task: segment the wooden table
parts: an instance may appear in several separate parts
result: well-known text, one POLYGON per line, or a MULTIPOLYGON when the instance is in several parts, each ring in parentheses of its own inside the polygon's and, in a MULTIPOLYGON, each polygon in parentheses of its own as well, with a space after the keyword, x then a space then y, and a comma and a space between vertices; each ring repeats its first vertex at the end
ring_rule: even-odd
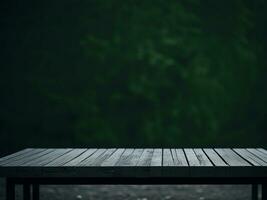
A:
POLYGON ((68 148, 62 149, 28 148, 2 158, 0 158, 0 177, 6 177, 6 192, 7 200, 15 200, 15 184, 23 184, 23 193, 24 199, 39 199, 39 185, 53 184, 252 184, 252 197, 254 200, 258 199, 258 185, 262 184, 262 199, 267 200, 267 150, 260 148, 250 148, 246 149, 236 148, 220 148, 168 149, 130 149, 121 148, 97 149, 93 148, 87 149, 74 149, 68 148))

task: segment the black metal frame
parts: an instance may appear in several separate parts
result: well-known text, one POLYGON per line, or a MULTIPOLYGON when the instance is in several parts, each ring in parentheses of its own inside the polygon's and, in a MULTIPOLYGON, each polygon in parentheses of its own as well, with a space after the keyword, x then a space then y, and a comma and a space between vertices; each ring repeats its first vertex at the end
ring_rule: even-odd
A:
POLYGON ((24 200, 39 200, 39 186, 42 185, 98 185, 102 184, 115 185, 121 184, 130 185, 142 185, 147 184, 151 185, 168 184, 252 184, 252 200, 258 200, 258 185, 262 185, 262 200, 267 200, 267 179, 263 178, 190 178, 158 177, 152 177, 142 178, 134 177, 124 178, 120 177, 104 178, 87 178, 79 177, 75 178, 59 177, 50 177, 27 178, 8 177, 6 180, 6 200, 15 200, 15 185, 23 185, 23 196, 24 200))

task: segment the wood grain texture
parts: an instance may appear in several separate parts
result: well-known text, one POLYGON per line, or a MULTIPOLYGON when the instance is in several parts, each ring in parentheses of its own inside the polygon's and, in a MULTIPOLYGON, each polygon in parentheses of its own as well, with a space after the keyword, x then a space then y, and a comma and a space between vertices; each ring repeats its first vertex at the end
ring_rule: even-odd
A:
POLYGON ((103 162, 101 165, 102 166, 115 166, 115 165, 120 159, 125 150, 126 149, 117 149, 109 158, 104 161, 103 162))
POLYGON ((163 149, 163 166, 175 166, 174 161, 172 155, 171 149, 163 149))
POLYGON ((151 166, 162 166, 162 149, 157 149, 159 148, 155 149, 154 150, 151 161, 151 166))
POLYGON ((75 166, 77 165, 84 160, 92 155, 97 149, 93 149, 95 148, 91 149, 88 149, 84 152, 75 158, 65 163, 64 166, 75 166))
POLYGON ((54 150, 49 153, 43 156, 40 156, 40 157, 30 161, 23 164, 23 166, 29 166, 27 167, 34 166, 32 167, 39 166, 43 166, 49 163, 50 162, 51 162, 59 157, 72 150, 73 149, 51 149, 54 150))
POLYGON ((96 158, 91 160, 89 161, 91 162, 87 162, 85 166, 101 166, 101 164, 113 154, 116 150, 115 148, 111 148, 113 149, 108 149, 102 154, 96 158))
POLYGON ((138 161, 137 164, 137 166, 150 166, 151 164, 152 157, 153 155, 154 149, 145 149, 138 161))
POLYGON ((70 151, 62 156, 59 157, 50 162, 51 163, 46 164, 46 166, 61 166, 75 158, 82 154, 82 153, 86 151, 86 149, 74 149, 70 151))
POLYGON ((103 154, 109 149, 99 149, 95 152, 89 157, 84 160, 80 163, 77 165, 82 166, 88 166, 93 165, 96 161, 97 160, 100 158, 101 158, 102 154, 103 154))
POLYGON ((23 159, 40 152, 45 151, 45 149, 26 149, 24 153, 22 153, 18 152, 16 156, 12 156, 12 154, 10 159, 5 159, 3 158, 4 159, 0 162, 0 166, 7 165, 12 163, 17 162, 22 159, 23 159))
POLYGON ((257 148, 257 150, 262 152, 266 154, 267 156, 267 150, 262 148, 257 148))
POLYGON ((10 162, 11 163, 4 164, 4 166, 23 166, 24 164, 34 160, 38 158, 46 155, 55 150, 51 149, 45 149, 47 150, 42 150, 36 151, 32 154, 28 156, 18 160, 10 162))
POLYGON ((266 162, 267 162, 267 154, 263 152, 262 151, 262 150, 255 149, 249 148, 247 150, 262 160, 266 162))
POLYGON ((215 151, 226 161, 228 165, 233 166, 251 166, 248 162, 235 153, 233 150, 229 149, 222 149, 216 148, 215 151))
POLYGON ((186 157, 183 150, 181 149, 171 149, 172 154, 175 166, 188 166, 188 164, 186 158, 186 157))
POLYGON ((262 160, 247 150, 245 149, 234 148, 236 149, 232 149, 242 157, 252 164, 252 165, 257 166, 267 166, 267 163, 262 160))
POLYGON ((215 149, 203 149, 203 150, 209 158, 214 165, 217 166, 228 166, 223 160, 214 150, 215 149))
POLYGON ((4 163, 1 161, 5 161, 13 158, 26 153, 32 150, 32 148, 26 148, 28 149, 24 149, 20 151, 14 153, 1 158, 0 159, 0 163, 4 163))
POLYGON ((201 166, 201 164, 193 149, 184 149, 189 165, 190 166, 201 166))
POLYGON ((144 149, 134 149, 134 151, 128 156, 126 156, 128 157, 123 160, 125 160, 124 162, 120 162, 116 163, 116 166, 136 166, 140 158, 144 151, 144 149))
POLYGON ((200 165, 201 166, 213 166, 213 165, 208 158, 202 149, 196 148, 194 149, 194 153, 195 153, 197 158, 198 158, 200 165))
POLYGON ((261 148, 249 149, 236 148, 232 149, 222 149, 218 148, 214 149, 204 148, 205 149, 198 148, 174 149, 148 148, 144 149, 138 148, 120 148, 98 149, 94 148, 84 149, 76 149, 67 148, 63 149, 26 149, 4 157, 0 159, 0 177, 8 176, 39 177, 184 177, 262 177, 267 177, 267 151, 261 148))

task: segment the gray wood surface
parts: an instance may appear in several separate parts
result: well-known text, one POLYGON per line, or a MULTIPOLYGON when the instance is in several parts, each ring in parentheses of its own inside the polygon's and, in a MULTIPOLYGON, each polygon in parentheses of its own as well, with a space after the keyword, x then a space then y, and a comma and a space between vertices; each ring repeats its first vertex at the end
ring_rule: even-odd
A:
POLYGON ((85 151, 77 157, 65 163, 64 166, 75 166, 77 165, 84 160, 92 155, 97 149, 88 149, 85 151))
POLYGON ((183 149, 172 149, 172 153, 174 161, 175 166, 188 166, 188 165, 185 154, 184 153, 183 149))
POLYGON ((252 165, 257 166, 267 166, 267 163, 262 160, 250 152, 248 150, 244 149, 235 148, 234 151, 236 152, 242 157, 252 164, 252 165))
MULTIPOLYGON (((116 163, 116 166, 136 166, 144 150, 145 149, 135 149, 130 155, 125 158, 121 159, 120 161, 116 163)), ((126 151, 127 153, 127 148, 124 155, 126 154, 127 156, 126 151)))
POLYGON ((82 153, 86 151, 86 149, 74 149, 65 154, 61 156, 56 159, 55 159, 47 164, 45 165, 48 166, 61 166, 75 158, 82 154, 82 153))
POLYGON ((151 162, 153 154, 154 149, 145 149, 138 161, 137 166, 150 166, 151 164, 151 162))
POLYGON ((63 155, 68 152, 72 150, 70 149, 53 149, 53 151, 43 156, 41 156, 38 158, 30 161, 23 164, 23 166, 43 166, 63 155))
POLYGON ((106 151, 96 158, 93 159, 92 157, 85 165, 86 166, 101 166, 101 165, 103 162, 105 160, 111 156, 116 150, 117 149, 113 148, 111 149, 107 149, 106 151))
POLYGON ((82 166, 89 166, 94 164, 96 160, 100 160, 98 159, 102 157, 100 156, 104 156, 102 155, 109 149, 99 149, 95 152, 89 157, 84 160, 80 163, 77 165, 82 166))
POLYGON ((174 161, 172 155, 171 149, 163 149, 163 166, 175 166, 174 161))
POLYGON ((1 158, 0 159, 0 163, 3 161, 5 161, 18 156, 22 154, 26 154, 25 153, 33 150, 31 148, 27 148, 27 149, 22 150, 14 153, 1 158))
POLYGON ((74 176, 89 177, 107 177, 105 176, 120 177, 130 176, 137 177, 165 176, 186 177, 244 177, 267 177, 267 151, 262 148, 250 148, 246 149, 240 148, 214 148, 203 148, 168 149, 154 148, 138 149, 130 148, 120 148, 98 149, 94 148, 86 149, 73 149, 69 148, 61 149, 34 149, 28 148, 4 157, 0 159, 0 177, 11 176, 23 176, 30 177, 35 176, 70 177, 74 176))
POLYGON ((250 164, 245 160, 236 154, 233 150, 229 149, 218 149, 220 148, 214 150, 226 161, 228 165, 233 166, 250 166, 250 164))
POLYGON ((203 149, 203 150, 209 158, 214 165, 217 166, 228 166, 223 160, 214 150, 215 149, 208 149, 207 148, 203 149))
POLYGON ((159 148, 155 149, 154 150, 151 161, 151 166, 162 166, 162 149, 157 149, 159 148))
POLYGON ((257 150, 259 149, 248 148, 247 150, 259 158, 264 161, 267 161, 267 154, 263 153, 264 152, 257 150))
POLYGON ((262 148, 257 148, 257 150, 262 152, 266 154, 267 154, 267 150, 266 150, 262 148))
POLYGON ((30 155, 17 160, 15 160, 11 162, 4 164, 2 165, 7 166, 19 166, 17 165, 21 166, 26 163, 34 160, 38 158, 48 154, 53 151, 52 149, 48 149, 44 150, 40 149, 35 149, 37 150, 32 150, 33 153, 34 151, 34 153, 30 155))
POLYGON ((102 166, 114 166, 120 159, 122 155, 125 151, 125 149, 117 149, 109 158, 104 161, 103 162, 101 165, 102 166))
POLYGON ((210 161, 208 157, 206 155, 202 149, 196 148, 194 149, 194 153, 195 153, 197 158, 198 158, 200 165, 201 166, 213 166, 213 165, 210 161))
POLYGON ((184 149, 186 156, 190 166, 201 166, 201 164, 199 160, 194 152, 194 150, 192 149, 184 149))
POLYGON ((15 162, 19 161, 19 160, 23 159, 40 152, 45 151, 45 149, 27 149, 29 150, 24 153, 21 153, 21 155, 18 151, 17 156, 13 156, 12 158, 8 159, 4 159, 4 160, 0 162, 0 165, 4 166, 5 165, 15 162))

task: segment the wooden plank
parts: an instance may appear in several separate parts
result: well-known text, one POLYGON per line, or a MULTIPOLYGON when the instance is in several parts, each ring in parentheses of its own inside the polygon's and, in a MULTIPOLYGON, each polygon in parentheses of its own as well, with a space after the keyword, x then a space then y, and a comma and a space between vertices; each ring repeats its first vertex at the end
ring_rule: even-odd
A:
POLYGON ((266 200, 267 198, 267 184, 265 183, 263 184, 262 185, 262 190, 261 188, 262 193, 262 197, 261 200, 266 200))
POLYGON ((6 156, 5 157, 1 157, 0 159, 0 163, 3 161, 5 161, 16 157, 22 154, 24 154, 32 150, 32 148, 26 148, 28 149, 24 149, 20 151, 14 153, 6 156))
POLYGON ((84 160, 80 163, 79 162, 78 166, 88 166, 96 160, 94 159, 96 159, 100 156, 107 151, 107 149, 99 148, 101 149, 96 149, 98 150, 89 157, 84 160))
POLYGON ((124 159, 125 160, 117 163, 116 162, 116 166, 136 166, 138 162, 138 161, 142 154, 144 150, 145 149, 134 149, 133 153, 128 156, 128 157, 124 159))
POLYGON ((175 166, 171 150, 169 149, 163 149, 163 166, 175 166))
POLYGON ((197 157, 196 154, 195 154, 193 149, 187 149, 189 148, 185 149, 184 150, 184 151, 186 155, 189 165, 190 166, 199 166, 201 165, 200 162, 197 157))
POLYGON ((110 148, 112 149, 107 149, 107 151, 106 151, 102 154, 93 160, 90 159, 86 164, 85 166, 101 166, 101 164, 102 164, 104 160, 108 159, 116 150, 115 148, 110 148))
POLYGON ((251 166, 250 164, 234 152, 233 150, 229 149, 222 149, 216 148, 215 151, 225 160, 228 165, 233 166, 251 166))
POLYGON ((154 149, 154 150, 151 161, 151 166, 162 166, 162 149, 156 148, 158 149, 154 149))
POLYGON ((24 163, 23 166, 43 166, 57 158, 72 150, 73 149, 67 148, 65 149, 53 149, 53 151, 49 153, 38 158, 28 162, 24 163))
POLYGON ((150 166, 151 164, 152 157, 153 155, 154 149, 145 149, 140 158, 137 164, 137 166, 150 166))
POLYGON ((245 149, 234 148, 233 150, 237 153, 242 157, 255 166, 267 166, 267 163, 266 163, 260 159, 256 156, 245 149))
POLYGON ((177 166, 188 166, 188 165, 183 149, 171 149, 172 155, 174 161, 174 165, 177 166))
POLYGON ((266 154, 267 156, 267 150, 262 148, 257 148, 257 150, 262 152, 266 154))
POLYGON ((104 160, 102 164, 100 165, 103 166, 115 166, 115 165, 119 160, 121 156, 125 150, 124 148, 118 148, 108 159, 104 160))
POLYGON ((267 155, 264 153, 256 149, 250 148, 247 149, 247 150, 258 157, 259 158, 265 162, 267 162, 267 155))
POLYGON ((5 164, 4 166, 23 166, 23 164, 36 159, 51 152, 53 150, 51 149, 46 149, 46 150, 38 152, 35 153, 22 159, 17 160, 13 162, 5 164))
POLYGON ((0 163, 0 165, 4 166, 4 165, 6 166, 10 164, 11 163, 18 162, 18 161, 26 158, 37 153, 47 150, 45 149, 41 149, 37 148, 39 149, 31 149, 31 151, 29 151, 23 154, 21 154, 11 159, 6 160, 0 163))
POLYGON ((204 149, 203 150, 209 158, 214 165, 217 166, 228 166, 221 158, 213 149, 206 148, 204 149))
MULTIPOLYGON (((102 153, 99 149, 44 149, 44 151, 35 151, 28 154, 21 154, 11 158, 14 159, 16 160, 9 165, 0 167, 0 176, 6 177, 7 176, 13 177, 17 176, 22 177, 103 177, 113 177, 117 178, 124 177, 180 177, 186 178, 199 177, 261 177, 266 178, 266 167, 267 163, 264 160, 267 154, 260 149, 250 149, 250 151, 243 149, 201 149, 197 148, 195 149, 160 149, 102 149, 102 153), (222 167, 198 167, 201 166, 211 166, 212 162, 216 166, 224 166, 222 167), (78 167, 80 166, 96 166, 98 167, 78 167), (255 167, 242 167, 245 166, 251 166, 250 163, 255 167), (62 167, 60 166, 76 166, 74 167, 62 167), (97 166, 110 166, 102 168, 97 166), (20 155, 20 159, 15 157, 20 155), (241 166, 239 167, 230 167, 232 166, 241 166)), ((10 157, 6 161, 11 159, 10 157)))
POLYGON ((97 149, 93 148, 92 149, 88 149, 80 155, 72 160, 71 160, 68 162, 63 165, 65 166, 76 166, 81 162, 93 154, 97 149))
POLYGON ((61 166, 82 154, 82 153, 86 151, 86 149, 74 149, 65 154, 61 156, 46 164, 45 166, 61 166))
POLYGON ((203 150, 199 148, 195 148, 194 150, 193 148, 195 155, 196 153, 196 157, 198 158, 200 166, 213 166, 213 165, 210 161, 206 155, 203 151, 203 150))
POLYGON ((135 149, 126 149, 121 155, 117 163, 116 164, 116 165, 121 166, 129 166, 129 162, 131 157, 129 157, 133 154, 134 150, 135 149))

